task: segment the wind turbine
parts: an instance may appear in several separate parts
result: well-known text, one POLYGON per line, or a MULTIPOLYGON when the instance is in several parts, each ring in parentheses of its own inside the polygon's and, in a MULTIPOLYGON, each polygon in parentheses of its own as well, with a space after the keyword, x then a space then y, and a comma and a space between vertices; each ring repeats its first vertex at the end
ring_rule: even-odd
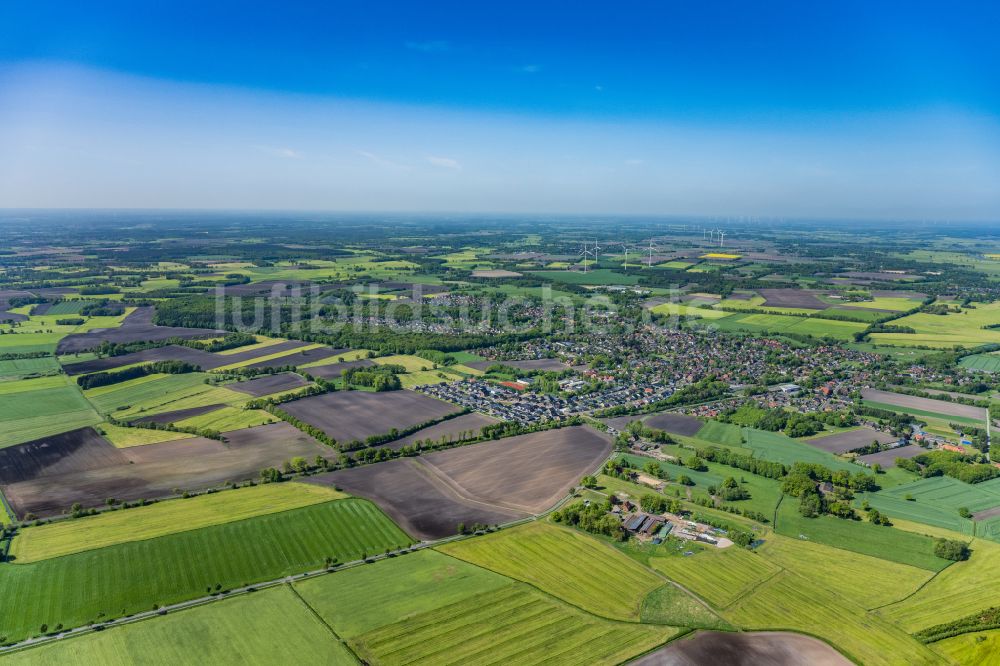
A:
POLYGON ((720 247, 722 247, 724 242, 724 238, 726 233, 727 232, 719 230, 719 237, 720 247))
MULTIPOLYGON (((580 254, 583 258, 582 260, 583 264, 583 272, 587 273, 588 266, 587 261, 587 257, 592 253, 588 249, 587 245, 587 241, 583 241, 583 248, 580 254)), ((595 242, 595 249, 596 247, 596 240, 595 242)))
POLYGON ((648 249, 648 258, 647 267, 651 268, 652 264, 653 252, 657 249, 654 245, 652 239, 650 239, 648 249))
POLYGON ((628 272, 627 271, 628 265, 628 258, 629 248, 627 245, 623 244, 624 252, 624 271, 628 272))

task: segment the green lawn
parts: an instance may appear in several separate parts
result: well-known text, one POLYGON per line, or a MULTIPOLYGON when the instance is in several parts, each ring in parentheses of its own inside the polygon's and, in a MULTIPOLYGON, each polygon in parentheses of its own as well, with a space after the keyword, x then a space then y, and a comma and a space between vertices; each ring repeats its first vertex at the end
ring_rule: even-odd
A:
POLYGON ((580 532, 540 522, 534 522, 474 539, 464 540, 440 547, 442 552, 524 582, 599 616, 620 620, 639 620, 643 598, 663 584, 662 579, 617 550, 580 532))
POLYGON ((173 666, 177 664, 256 664, 263 666, 287 662, 291 656, 299 666, 352 666, 357 663, 352 654, 300 600, 288 586, 282 586, 172 613, 166 616, 96 632, 18 652, 3 658, 4 662, 13 666, 56 664, 74 666, 146 664, 152 666, 173 666))
POLYGON ((28 564, 0 564, 0 587, 5 591, 0 600, 0 634, 15 640, 38 632, 41 624, 77 626, 102 618, 111 618, 204 595, 217 585, 225 589, 321 567, 327 556, 346 561, 410 543, 410 539, 370 502, 356 499, 344 499, 136 542, 126 543, 28 564))

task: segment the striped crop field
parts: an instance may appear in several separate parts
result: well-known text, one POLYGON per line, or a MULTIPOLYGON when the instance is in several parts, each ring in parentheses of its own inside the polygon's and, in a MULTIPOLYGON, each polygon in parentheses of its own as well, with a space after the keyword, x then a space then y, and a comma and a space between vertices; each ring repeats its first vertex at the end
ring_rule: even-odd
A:
POLYGON ((524 582, 597 615, 622 620, 638 620, 643 599, 665 582, 661 578, 621 552, 596 539, 575 531, 539 522, 534 522, 482 537, 453 543, 441 547, 442 552, 524 582))
POLYGON ((109 619, 206 595, 211 591, 224 590, 322 567, 327 556, 344 562, 407 545, 412 541, 374 505, 364 500, 343 499, 301 508, 25 564, 0 564, 0 635, 14 641, 39 632, 40 625, 73 627, 103 619, 109 619))

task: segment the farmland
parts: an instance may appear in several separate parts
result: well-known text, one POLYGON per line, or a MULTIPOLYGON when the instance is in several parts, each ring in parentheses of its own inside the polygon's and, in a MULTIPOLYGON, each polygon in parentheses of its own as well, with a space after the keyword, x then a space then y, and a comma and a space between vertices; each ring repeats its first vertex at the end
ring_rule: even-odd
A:
POLYGON ((0 398, 4 406, 0 414, 0 447, 17 444, 50 434, 55 434, 70 429, 98 423, 101 419, 76 387, 69 384, 65 376, 55 376, 0 383, 0 398))
POLYGON ((98 619, 115 617, 204 595, 217 584, 221 590, 321 567, 327 556, 349 561, 370 553, 407 545, 410 540, 375 507, 364 500, 345 499, 98 549, 26 564, 10 564, 0 567, 0 580, 5 590, 2 606, 0 633, 14 639, 35 633, 42 624, 76 626, 98 619))
POLYGON ((1000 578, 988 574, 1000 568, 1000 544, 976 539, 971 542, 972 557, 967 561, 954 563, 935 577, 912 595, 894 604, 883 607, 878 612, 882 617, 897 624, 908 632, 914 632, 939 624, 959 619, 995 605, 1000 593, 1000 578))
POLYGON ((459 525, 500 524, 522 519, 533 513, 540 513, 560 500, 582 476, 597 467, 611 449, 606 438, 585 426, 534 433, 437 452, 414 459, 407 458, 310 477, 309 482, 335 485, 353 494, 371 499, 412 535, 426 539, 439 538, 455 534, 459 525))
POLYGON ((779 506, 774 529, 781 535, 810 541, 931 571, 940 571, 951 563, 933 555, 933 541, 926 536, 878 526, 864 522, 845 520, 829 516, 822 516, 815 518, 804 518, 798 513, 796 500, 786 497, 779 506))
POLYGON ((404 390, 384 393, 372 393, 360 391, 340 391, 303 399, 284 405, 283 409, 295 417, 321 429, 339 442, 362 441, 372 435, 384 434, 393 429, 401 429, 443 417, 458 410, 456 406, 413 392, 404 390))
MULTIPOLYGON (((87 224, 53 223, 45 239, 21 223, 0 225, 0 491, 4 509, 0 542, 0 634, 8 643, 100 622, 100 631, 15 647, 10 661, 86 663, 197 662, 618 664, 688 656, 717 664, 790 650, 787 661, 849 658, 858 664, 927 663, 978 658, 977 642, 922 644, 912 633, 996 606, 1000 547, 1000 478, 966 485, 954 466, 986 461, 984 437, 970 427, 984 424, 983 405, 1000 397, 992 347, 973 348, 997 333, 998 274, 924 261, 957 255, 982 263, 996 243, 957 225, 935 241, 931 226, 876 233, 868 226, 717 223, 713 232, 674 221, 532 218, 464 221, 458 217, 228 215, 120 213, 87 224), (960 429, 967 457, 935 465, 893 467, 894 458, 930 451, 960 429), (87 374, 120 371, 158 361, 160 373, 119 381, 87 374), (919 348, 893 345, 937 336, 945 341, 919 348), (969 544, 970 560, 958 548, 935 543, 941 537, 969 544), (688 630, 717 631, 665 646, 688 630), (110 621, 140 612, 151 616, 120 624, 110 621), (896 415, 917 416, 916 431, 896 415), (941 351, 960 339, 966 351, 941 351)), ((440 171, 440 178, 475 175, 470 156, 466 173, 440 171)))
POLYGON ((288 658, 288 645, 296 645, 296 662, 305 666, 351 666, 356 663, 354 657, 302 603, 288 587, 279 587, 171 614, 153 621, 145 621, 86 635, 73 640, 52 643, 6 656, 4 662, 17 666, 44 663, 75 665, 144 663, 159 666, 183 663, 230 663, 263 664, 278 663, 288 658))
POLYGON ((523 664, 615 664, 660 644, 676 633, 675 629, 602 620, 555 601, 525 585, 514 584, 503 588, 478 594, 435 610, 415 615, 403 621, 381 627, 354 639, 353 644, 360 657, 379 663, 461 663, 480 662, 485 659, 501 663, 514 659, 523 664))
POLYGON ((80 519, 51 523, 23 530, 15 539, 10 550, 18 564, 22 564, 134 541, 142 540, 299 508, 346 497, 333 489, 314 485, 290 483, 264 485, 154 504, 125 511, 120 510, 80 519))
POLYGON ((891 516, 944 528, 971 535, 975 533, 974 521, 959 516, 959 509, 964 507, 973 513, 984 511, 1000 506, 1000 486, 994 481, 971 485, 949 477, 942 476, 918 480, 875 493, 866 494, 865 498, 875 507, 891 516))
POLYGON ((638 620, 643 599, 655 589, 663 585, 663 581, 618 551, 580 533, 540 523, 531 523, 478 539, 441 546, 442 552, 524 582, 596 615, 618 620, 638 620))
POLYGON ((986 415, 986 410, 982 408, 963 404, 872 389, 867 389, 862 392, 862 397, 867 401, 881 405, 888 405, 918 415, 939 415, 946 418, 951 417, 976 421, 985 421, 986 415))
POLYGON ((518 663, 615 663, 665 641, 677 631, 671 628, 612 622, 591 616, 508 578, 433 551, 424 551, 295 584, 303 599, 363 657, 376 663, 429 662, 504 662, 516 657, 518 663))
POLYGON ((960 365, 973 370, 977 370, 990 373, 1000 373, 1000 354, 993 353, 989 354, 976 354, 963 357, 960 361, 960 365))
POLYGON ((807 579, 787 571, 783 571, 761 585, 731 606, 723 615, 732 622, 746 628, 759 629, 782 627, 815 635, 833 643, 843 652, 864 664, 879 665, 906 663, 934 664, 942 662, 935 653, 887 622, 864 612, 849 600, 818 589, 807 579))
MULTIPOLYGON (((129 501, 167 496, 178 490, 197 490, 257 477, 263 467, 281 466, 282 462, 298 455, 312 461, 317 455, 333 456, 329 449, 285 423, 268 425, 226 433, 227 443, 196 437, 120 449, 93 433, 82 430, 64 434, 66 441, 52 446, 52 439, 22 446, 32 454, 8 467, 6 463, 0 463, 0 482, 8 502, 19 515, 52 516, 79 502, 85 507, 102 506, 109 497, 129 501)), ((7 450, 20 453, 20 447, 7 450)))
POLYGON ((1000 301, 989 304, 976 304, 975 309, 964 309, 959 313, 940 315, 921 312, 895 320, 894 325, 912 328, 916 332, 912 334, 894 333, 876 333, 871 336, 874 342, 905 346, 921 345, 931 347, 945 348, 957 346, 973 347, 990 343, 1000 343, 1000 331, 982 327, 1000 323, 1000 301))
POLYGON ((737 600, 780 572, 780 568, 762 556, 733 547, 724 549, 709 549, 690 557, 657 557, 650 560, 651 566, 708 601, 715 607, 721 609, 731 605, 737 600))
POLYGON ((611 271, 610 269, 593 269, 586 272, 582 271, 535 271, 530 274, 548 281, 582 285, 629 285, 636 284, 639 279, 635 276, 611 271))

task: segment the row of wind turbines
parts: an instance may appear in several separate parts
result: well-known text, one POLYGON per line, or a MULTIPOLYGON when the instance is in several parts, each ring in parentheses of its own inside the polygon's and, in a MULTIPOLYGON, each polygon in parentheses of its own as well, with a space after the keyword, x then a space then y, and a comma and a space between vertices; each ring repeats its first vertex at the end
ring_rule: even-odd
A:
MULTIPOLYGON (((623 268, 627 272, 629 253, 647 253, 646 260, 647 267, 652 267, 654 254, 659 251, 651 239, 646 247, 632 246, 622 243, 624 258, 623 268)), ((583 265, 583 272, 588 272, 588 258, 592 258, 595 263, 602 249, 595 238, 592 244, 586 240, 582 242, 582 248, 579 254, 583 265)), ((714 243, 717 237, 720 247, 724 246, 725 231, 720 229, 704 229, 703 234, 703 240, 707 239, 714 243)))

